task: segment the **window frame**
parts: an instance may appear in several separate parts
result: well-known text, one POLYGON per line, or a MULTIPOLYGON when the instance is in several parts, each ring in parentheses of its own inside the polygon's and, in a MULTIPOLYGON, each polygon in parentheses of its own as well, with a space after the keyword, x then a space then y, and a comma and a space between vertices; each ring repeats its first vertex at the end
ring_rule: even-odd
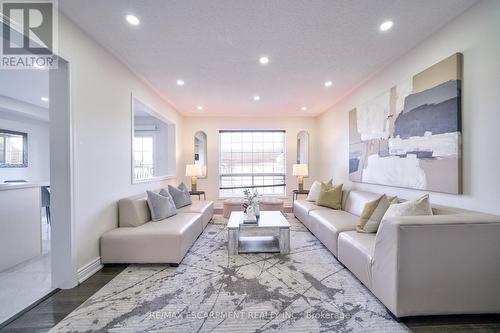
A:
MULTIPOLYGON (((283 193, 269 194, 259 194, 264 195, 267 197, 277 197, 282 198, 286 197, 287 189, 287 133, 285 129, 219 129, 218 132, 219 136, 218 141, 218 196, 220 199, 231 198, 236 198, 243 197, 243 194, 239 195, 235 194, 227 195, 221 195, 221 177, 226 174, 221 174, 221 162, 222 164, 221 155, 222 150, 221 145, 221 133, 233 132, 279 132, 283 133, 283 143, 284 165, 284 170, 283 174, 263 173, 248 173, 234 174, 236 175, 243 176, 247 175, 252 176, 284 176, 284 181, 283 185, 278 185, 279 187, 283 187, 283 193)), ((240 188, 251 188, 274 187, 278 187, 275 185, 254 185, 256 186, 237 187, 240 188)))
MULTIPOLYGON (((4 134, 11 135, 22 136, 23 140, 23 163, 19 164, 14 164, 2 162, 0 162, 0 168, 27 168, 28 166, 28 133, 9 130, 0 129, 0 135, 4 134)), ((5 161, 6 151, 6 142, 5 137, 4 135, 3 152, 3 161, 5 161)))
MULTIPOLYGON (((156 170, 157 166, 157 160, 156 143, 157 139, 156 134, 148 131, 144 131, 146 132, 141 132, 139 135, 135 134, 133 140, 135 141, 136 138, 151 138, 152 142, 152 166, 153 170, 156 170)), ((133 145, 134 161, 134 178, 135 176, 135 168, 137 167, 135 163, 135 150, 133 145)), ((141 181, 150 179, 155 177, 151 177, 149 178, 135 178, 136 180, 140 182, 141 181)), ((141 150, 141 153, 144 154, 144 150, 141 150)))

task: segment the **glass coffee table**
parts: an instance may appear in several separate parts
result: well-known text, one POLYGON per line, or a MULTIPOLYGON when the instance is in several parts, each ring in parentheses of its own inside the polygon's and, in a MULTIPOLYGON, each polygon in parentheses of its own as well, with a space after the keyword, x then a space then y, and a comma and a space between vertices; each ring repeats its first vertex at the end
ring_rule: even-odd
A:
POLYGON ((288 254, 290 251, 290 225, 283 214, 279 211, 261 211, 259 220, 257 224, 243 224, 244 212, 232 212, 227 224, 228 234, 228 247, 229 255, 235 255, 241 253, 278 252, 282 254, 288 254))

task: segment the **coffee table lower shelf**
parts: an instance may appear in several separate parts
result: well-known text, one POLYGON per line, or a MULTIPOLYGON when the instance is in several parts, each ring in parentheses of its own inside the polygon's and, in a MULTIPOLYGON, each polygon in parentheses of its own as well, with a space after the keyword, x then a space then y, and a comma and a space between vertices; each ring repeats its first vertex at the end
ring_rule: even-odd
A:
POLYGON ((261 211, 258 224, 243 224, 244 212, 232 212, 227 224, 228 238, 228 255, 236 255, 240 253, 249 253, 278 252, 282 254, 288 254, 290 251, 290 225, 283 214, 279 211, 261 211))
POLYGON ((280 252, 279 239, 277 236, 251 236, 247 237, 239 237, 238 244, 238 253, 269 253, 280 252))

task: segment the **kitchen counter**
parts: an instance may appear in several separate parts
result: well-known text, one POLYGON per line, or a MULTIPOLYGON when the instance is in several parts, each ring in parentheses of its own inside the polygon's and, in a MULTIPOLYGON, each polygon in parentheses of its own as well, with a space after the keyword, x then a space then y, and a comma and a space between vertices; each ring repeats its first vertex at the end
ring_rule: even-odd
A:
POLYGON ((50 186, 50 182, 30 182, 24 183, 21 182, 17 183, 0 183, 0 191, 28 188, 50 186))
POLYGON ((49 186, 49 182, 34 182, 30 183, 0 183, 0 231, 0 251, 3 255, 0 258, 0 271, 8 269, 34 257, 41 255, 42 251, 41 232, 41 188, 44 186, 49 186))

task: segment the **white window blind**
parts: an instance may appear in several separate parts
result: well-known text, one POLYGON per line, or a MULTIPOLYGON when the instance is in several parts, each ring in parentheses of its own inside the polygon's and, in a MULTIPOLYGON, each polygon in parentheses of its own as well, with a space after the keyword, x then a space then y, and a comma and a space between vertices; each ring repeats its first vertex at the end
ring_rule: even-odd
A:
POLYGON ((273 195, 284 195, 286 186, 285 181, 286 168, 285 149, 285 131, 281 130, 222 130, 219 132, 220 140, 220 197, 242 196, 244 188, 249 188, 257 190, 259 194, 273 195))

